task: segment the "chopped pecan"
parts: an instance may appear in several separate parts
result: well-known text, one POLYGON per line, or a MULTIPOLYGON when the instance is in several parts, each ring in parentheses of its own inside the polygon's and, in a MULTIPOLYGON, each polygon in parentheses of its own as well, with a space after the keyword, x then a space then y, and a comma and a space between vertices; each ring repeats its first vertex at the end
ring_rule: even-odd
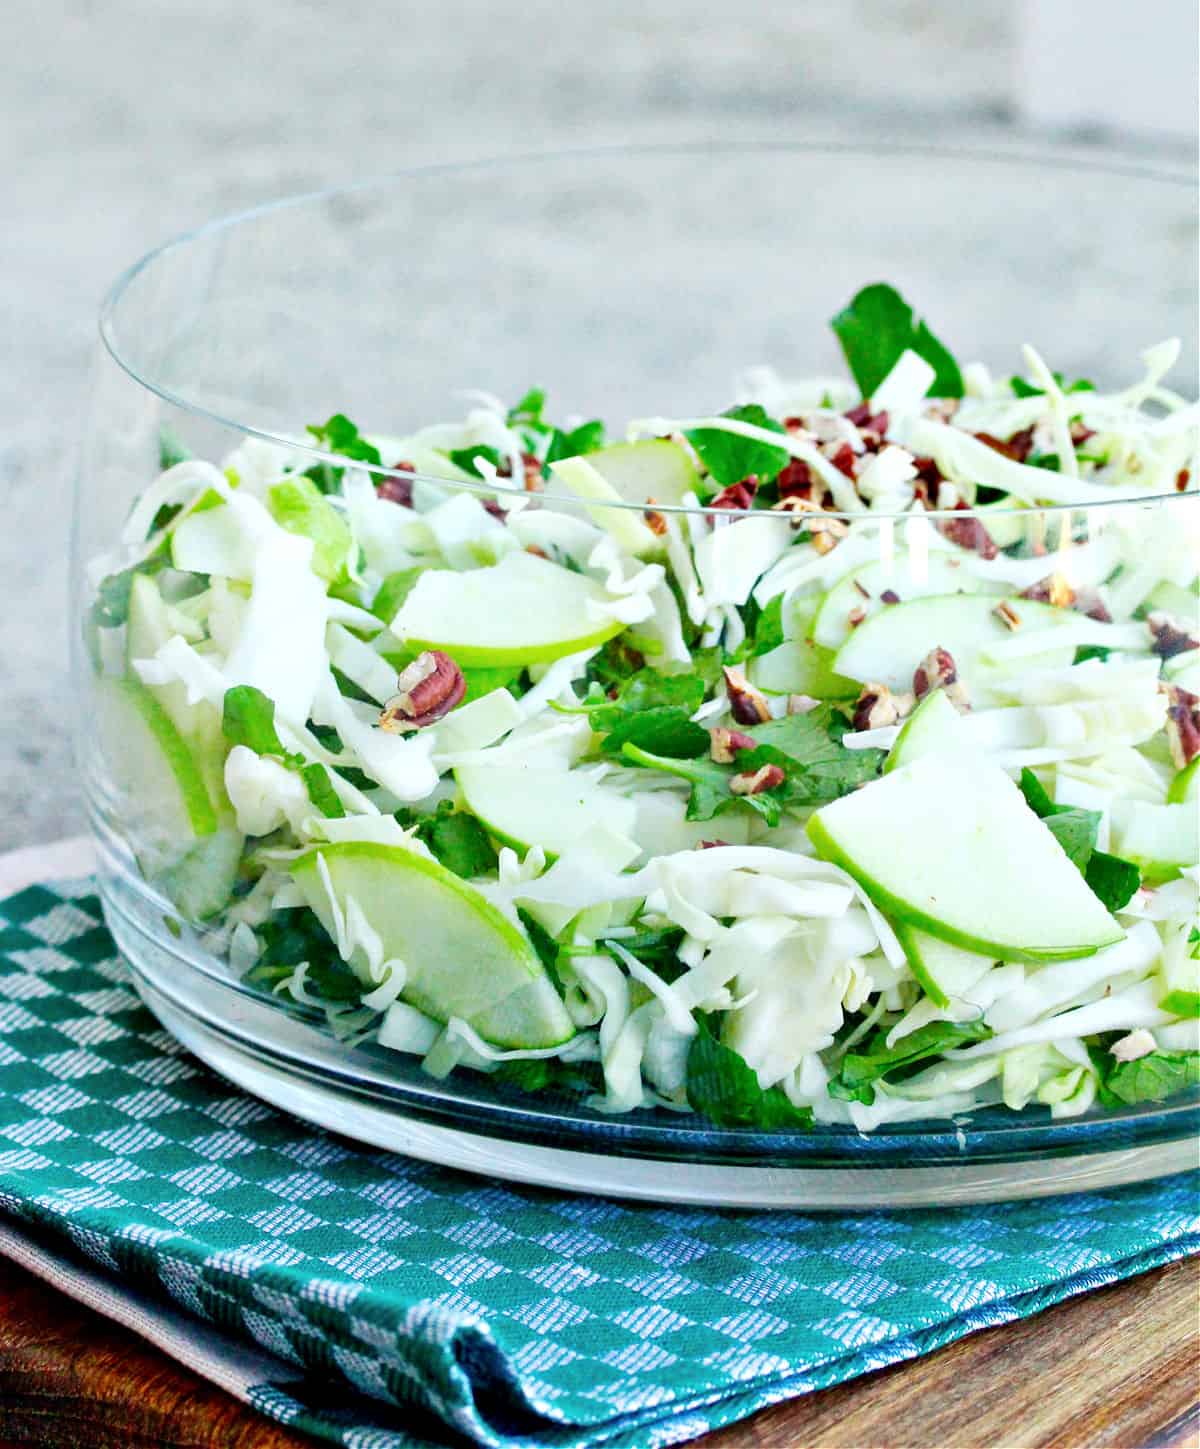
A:
POLYGON ((822 450, 828 457, 833 466, 853 481, 855 477, 856 454, 850 444, 846 442, 832 445, 827 445, 822 450))
MULTIPOLYGON (((407 507, 411 506, 413 498, 413 485, 410 480, 391 476, 382 476, 375 481, 376 494, 380 499, 407 507)), ((392 465, 394 471, 415 472, 414 464, 404 461, 398 461, 392 465)))
POLYGON ((728 666, 723 669, 727 696, 730 702, 730 712, 737 722, 744 725, 759 724, 771 718, 770 710, 765 696, 749 682, 741 670, 728 666))
POLYGON ((535 544, 527 545, 524 551, 529 554, 547 560, 549 556, 543 548, 535 544))
POLYGON ((465 677, 457 663, 442 651, 424 651, 398 677, 396 695, 387 702, 380 715, 379 726, 388 733, 404 733, 419 729, 439 720, 462 701, 466 691, 465 677))
POLYGON ((872 597, 870 591, 864 586, 860 580, 856 579, 853 582, 856 590, 863 598, 868 600, 872 597))
POLYGON ((760 482, 756 475, 749 475, 745 478, 725 487, 710 500, 708 506, 712 508, 745 509, 751 508, 760 482))
POLYGON ((807 463, 799 459, 793 459, 777 474, 776 483, 780 498, 785 499, 797 496, 812 497, 813 481, 811 470, 807 463))
POLYGON ((485 497, 481 499, 481 504, 484 510, 491 516, 503 523, 507 523, 507 516, 496 498, 492 497, 485 497))
POLYGON ((1030 426, 1013 434, 1007 441, 986 432, 978 432, 974 434, 975 438, 993 450, 1010 459, 1022 464, 1029 455, 1033 446, 1034 428, 1030 426))
POLYGON ((1189 469, 1185 467, 1179 470, 1176 476, 1176 488, 1178 492, 1185 492, 1188 488, 1190 481, 1191 474, 1189 469))
POLYGON ((963 548, 976 553, 985 559, 996 558, 998 551, 996 544, 979 518, 970 514, 965 503, 959 503, 956 508, 964 513, 964 517, 943 519, 939 524, 939 531, 948 539, 963 548))
POLYGON ((1153 638, 1152 651, 1164 659, 1168 659, 1178 654, 1200 648, 1200 640, 1191 637, 1184 629, 1180 629, 1169 616, 1161 613, 1152 613, 1146 619, 1153 638))
POLYGON ((709 840, 700 840, 698 848, 704 850, 724 847, 728 847, 729 842, 720 838, 709 840))
POLYGON ((748 771, 733 775, 728 782, 731 793, 740 796, 756 795, 777 787, 785 781, 785 771, 778 765, 769 763, 761 766, 757 771, 752 772, 748 771))
POLYGON ((995 617, 1010 631, 1014 632, 1020 628, 1022 623, 1020 616, 1007 600, 1001 600, 992 610, 995 617))
MULTIPOLYGON (((665 516, 659 511, 652 509, 647 509, 644 513, 644 520, 651 532, 657 536, 664 536, 667 532, 667 521, 665 516)), ((651 498, 648 502, 652 503, 656 500, 651 498)))
POLYGON ((806 714, 819 706, 821 700, 805 694, 789 694, 787 701, 786 714, 791 715, 806 714))
POLYGON ((940 645, 929 653, 913 673, 913 694, 918 702, 933 690, 941 688, 949 700, 962 714, 970 710, 970 702, 965 684, 958 679, 956 665, 952 655, 940 645))
POLYGON ((861 606, 854 606, 848 612, 847 617, 847 621, 852 629, 857 627, 867 618, 867 612, 865 608, 861 606))
POLYGON ((757 743, 753 738, 742 732, 724 727, 716 727, 710 731, 710 758, 718 763, 732 763, 740 751, 756 748, 757 743))
POLYGON ((880 595, 881 602, 887 605, 893 605, 901 602, 900 596, 893 590, 889 588, 882 591, 880 595))
POLYGON ((819 554, 828 554, 850 532, 847 523, 842 519, 821 513, 806 520, 813 544, 819 554))
POLYGON ((1054 572, 1021 592, 1020 597, 1039 602, 1043 602, 1059 608, 1071 608, 1076 601, 1076 594, 1070 583, 1062 573, 1054 572))
POLYGON ((895 695, 887 686, 877 683, 868 683, 864 687, 855 704, 852 721, 854 730, 862 731, 890 726, 897 723, 911 711, 915 703, 915 697, 910 693, 895 695))
POLYGON ((540 492, 543 488, 542 462, 534 454, 524 451, 521 455, 523 470, 523 481, 525 492, 540 492))
POLYGON ((1095 435, 1095 430, 1090 429, 1079 419, 1077 418, 1071 421, 1069 431, 1072 444, 1077 447, 1081 445, 1095 435))
POLYGON ((1185 768, 1200 752, 1200 697, 1177 685, 1164 685, 1168 700, 1166 724, 1166 731, 1172 759, 1178 769, 1185 768))

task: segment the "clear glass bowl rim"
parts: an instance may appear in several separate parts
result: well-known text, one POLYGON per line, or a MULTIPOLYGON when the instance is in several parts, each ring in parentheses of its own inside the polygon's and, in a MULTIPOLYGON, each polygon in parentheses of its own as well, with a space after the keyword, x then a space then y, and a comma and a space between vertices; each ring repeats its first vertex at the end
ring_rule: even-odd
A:
MULTIPOLYGON (((848 142, 816 141, 704 142, 635 146, 623 145, 526 152, 481 159, 413 166, 390 174, 282 197, 228 214, 173 235, 141 256, 117 276, 103 299, 98 316, 99 336, 108 355, 131 380, 172 406, 241 435, 292 449, 306 459, 337 464, 345 460, 300 438, 250 425, 189 400, 134 366, 121 352, 115 325, 123 297, 136 278, 169 253, 281 211, 324 204, 341 197, 398 186, 416 178, 453 177, 532 166, 621 159, 635 161, 705 155, 761 155, 851 157, 869 161, 882 155, 918 160, 1078 171, 1196 189, 1196 172, 1187 168, 1114 157, 1087 157, 1067 148, 950 147, 912 142, 848 142)), ((1200 491, 1024 507, 1016 513, 1049 515, 1135 507, 1171 501, 1200 507, 1200 491)), ((417 472, 360 463, 374 476, 416 480, 457 491, 527 497, 525 490, 487 481, 449 480, 417 472)), ((645 504, 614 500, 588 504, 573 494, 544 490, 538 497, 578 510, 601 508, 643 512, 645 504)), ((657 513, 729 517, 752 516, 753 510, 654 503, 657 513)), ((828 509, 825 515, 851 522, 894 522, 915 516, 908 512, 841 513, 828 509)), ((923 510, 919 516, 931 520, 970 517, 974 510, 923 510)))

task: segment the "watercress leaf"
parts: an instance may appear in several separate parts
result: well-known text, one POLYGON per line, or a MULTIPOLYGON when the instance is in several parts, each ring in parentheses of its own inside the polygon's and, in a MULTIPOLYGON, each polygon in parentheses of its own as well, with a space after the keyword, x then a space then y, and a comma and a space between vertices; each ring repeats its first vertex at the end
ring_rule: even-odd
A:
MULTIPOLYGON (((795 803, 818 804, 836 799, 878 776, 885 754, 878 750, 849 750, 840 742, 848 726, 843 716, 829 704, 823 704, 806 713, 787 716, 748 728, 745 732, 762 745, 770 747, 777 753, 758 762, 780 763, 788 774, 789 786, 788 798, 795 803)), ((743 768, 743 757, 739 757, 739 768, 743 768)), ((757 759, 758 751, 750 759, 757 759)))
POLYGON ((346 813, 345 809, 333 786, 328 772, 325 766, 319 762, 306 764, 300 768, 299 773, 312 804, 327 818, 343 818, 346 813))
POLYGON ((164 471, 191 457, 192 453, 170 427, 162 426, 159 432, 159 466, 164 471))
MULTIPOLYGON (((773 479, 789 461, 790 455, 786 449, 719 429, 699 429, 688 430, 686 437, 696 451, 714 483, 723 488, 754 474, 762 483, 773 479)), ((783 434, 784 430, 781 424, 769 416, 759 403, 729 408, 721 415, 768 431, 783 434)))
POLYGON ((1095 849, 1089 858, 1084 872, 1086 883, 1111 914, 1120 911, 1127 905, 1140 886, 1140 870, 1132 861, 1095 849))
POLYGON ((1161 1102, 1174 1095, 1200 1084, 1200 1052, 1155 1051, 1134 1060, 1113 1065, 1102 1078, 1099 1089, 1102 1104, 1110 1108, 1146 1102, 1161 1102))
MULTIPOLYGON (((382 460, 378 449, 361 436, 356 425, 342 413, 332 415, 324 424, 307 425, 307 431, 312 435, 317 446, 328 452, 338 454, 354 461, 379 466, 382 460)), ((303 474, 324 494, 340 492, 344 470, 326 462, 319 462, 303 474)))
POLYGON ((1113 651, 1109 646, 1093 645, 1080 645, 1076 647, 1073 659, 1073 664, 1083 663, 1090 659, 1107 660, 1113 651))
POLYGON ((858 1101, 868 1105, 874 1103, 874 1084, 899 1069, 916 1070, 919 1064, 952 1048, 987 1039, 993 1032, 980 1020, 957 1023, 940 1021, 930 1023, 906 1035, 889 1048, 887 1044, 888 1029, 878 1029, 858 1050, 849 1052, 842 1058, 838 1073, 828 1083, 829 1094, 840 1099, 858 1101))
POLYGON ((602 744, 603 751, 608 754, 620 754, 627 742, 654 754, 676 758, 696 758, 707 753, 710 743, 709 732, 690 719, 690 710, 676 706, 662 706, 622 714, 612 722, 602 744))
POLYGON ((784 594, 780 594, 772 598, 759 614, 754 626, 753 642, 749 653, 753 658, 762 655, 785 643, 782 612, 784 594))
POLYGON ((605 429, 602 421, 593 419, 570 431, 554 428, 544 459, 545 466, 555 461, 595 451, 603 447, 605 429))
MULTIPOLYGON (((685 934, 681 927, 671 926, 660 929, 643 931, 631 937, 621 936, 618 943, 622 949, 635 957, 664 981, 671 983, 678 979, 687 969, 679 959, 678 952, 685 934)), ((598 940, 599 945, 607 951, 609 944, 602 935, 598 940)), ((621 964, 619 957, 613 956, 621 964)))
POLYGON ((1028 805, 1043 820, 1072 862, 1085 876, 1096 845, 1102 817, 1099 812, 1059 805, 1053 802, 1033 771, 1027 767, 1022 770, 1019 785, 1028 805))
MULTIPOLYGON (((621 749, 623 756, 635 764, 648 768, 656 768, 688 781, 691 786, 686 818, 693 821, 709 820, 740 803, 763 817, 769 825, 777 825, 782 815, 783 800, 777 790, 764 791, 754 795, 735 795, 730 787, 730 780, 743 768, 756 768, 753 764, 742 765, 749 755, 751 762, 760 752, 745 752, 739 759, 738 766, 724 765, 707 758, 674 758, 653 754, 630 742, 621 749)), ((761 763, 774 762, 763 759, 761 763)))
POLYGON ((234 745, 242 745, 261 755, 277 756, 290 764, 303 758, 286 752, 276 730, 274 701, 262 691, 251 685, 238 685, 226 690, 223 702, 222 727, 225 737, 234 745))
POLYGON ((510 427, 525 426, 536 428, 544 427, 542 415, 545 407, 546 395, 544 389, 532 388, 509 410, 506 421, 510 427))
POLYGON ((487 874, 496 868, 498 856, 485 829, 476 817, 468 812, 455 810, 451 802, 443 801, 434 815, 422 817, 416 833, 440 863, 460 877, 470 879, 487 874))
POLYGON ((488 463, 498 472, 504 463, 500 454, 494 447, 483 445, 476 445, 463 449, 452 450, 447 455, 451 463, 471 476, 486 476, 486 470, 476 467, 477 461, 481 459, 488 463))
POLYGON ((964 390, 962 375, 954 357, 923 321, 917 320, 911 307, 893 287, 881 283, 871 285, 859 291, 847 307, 832 319, 831 325, 838 338, 850 370, 865 399, 870 397, 906 350, 914 351, 935 368, 935 375, 928 393, 938 397, 962 397, 964 390))
POLYGON ((556 990, 561 994, 563 990, 563 984, 558 970, 559 944, 551 934, 533 915, 518 905, 517 914, 542 965, 556 990))
POLYGON ((779 1085, 763 1090, 756 1075, 739 1053, 719 1041, 701 1016, 697 1021, 698 1030, 689 1050, 687 1063, 686 1088, 689 1105, 720 1127, 748 1127, 766 1130, 810 1128, 813 1121, 811 1108, 794 1105, 779 1085))

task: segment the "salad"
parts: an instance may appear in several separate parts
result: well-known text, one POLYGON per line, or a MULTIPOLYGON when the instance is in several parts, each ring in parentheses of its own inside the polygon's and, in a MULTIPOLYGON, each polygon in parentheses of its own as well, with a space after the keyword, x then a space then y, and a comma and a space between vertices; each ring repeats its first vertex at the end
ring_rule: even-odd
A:
POLYGON ((832 320, 850 376, 791 380, 763 367, 746 374, 728 411, 636 420, 614 441, 599 420, 550 421, 541 390, 506 404, 474 394, 464 419, 388 439, 335 414, 294 447, 249 437, 219 464, 191 456, 164 434, 161 473, 133 504, 118 549, 93 563, 86 635, 93 666, 97 749, 114 815, 176 933, 187 927, 281 1005, 319 1014, 343 1040, 416 1055, 435 1077, 469 1068, 526 1090, 569 1089, 606 1113, 660 1107, 759 1129, 894 1122, 1039 1103, 1057 1117, 1163 1099, 1200 1081, 1200 500, 1200 408, 1165 385, 1178 343, 1149 348, 1139 375, 1115 393, 1055 373, 1028 347, 1017 376, 962 365, 893 288, 872 284, 832 320))

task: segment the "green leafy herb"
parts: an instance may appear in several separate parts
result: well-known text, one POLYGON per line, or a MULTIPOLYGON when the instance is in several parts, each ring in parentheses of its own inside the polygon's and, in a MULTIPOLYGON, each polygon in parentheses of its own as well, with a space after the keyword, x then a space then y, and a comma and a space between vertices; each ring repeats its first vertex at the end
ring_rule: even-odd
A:
POLYGON ((417 823, 416 835, 443 866, 465 880, 485 875, 496 868, 498 856, 485 829, 476 817, 468 812, 456 810, 450 801, 442 801, 433 815, 417 816, 407 812, 398 812, 396 818, 406 826, 417 823))
POLYGON ((424 570, 424 566, 418 565, 389 574, 382 583, 371 604, 371 613, 389 625, 396 616, 424 570))
POLYGON ((1174 1095, 1200 1084, 1200 1052, 1155 1051, 1132 1061, 1114 1064, 1102 1077, 1099 1087, 1099 1096, 1103 1105, 1110 1108, 1146 1102, 1161 1102, 1174 1095))
POLYGON ((530 913, 518 905, 517 914, 544 969, 555 988, 561 996, 563 989, 563 984, 558 970, 559 944, 546 928, 530 913))
POLYGON ((303 962, 309 963, 304 982, 308 988, 328 1000, 338 1002, 355 1001, 361 998, 363 988, 355 973, 339 956, 335 945, 321 925, 316 915, 306 907, 277 909, 268 920, 254 929, 261 947, 259 958, 247 974, 247 979, 269 989, 288 976, 303 962))
POLYGON ((1073 664, 1079 664, 1092 659, 1106 661, 1113 651, 1107 646, 1089 644, 1077 646, 1073 657, 1073 664))
POLYGON ((1101 813, 1054 803, 1031 768, 1022 769, 1019 785, 1028 805, 1045 823, 1074 864, 1083 874, 1088 885, 1110 912, 1122 909, 1140 886, 1140 871, 1132 862, 1096 849, 1101 819, 1101 813))
POLYGON ((1098 850, 1093 850, 1084 872, 1086 883, 1110 913, 1122 910, 1129 902, 1140 887, 1140 871, 1136 864, 1126 859, 1098 850))
POLYGON ((452 450, 447 455, 451 463, 471 476, 486 476, 485 470, 476 467, 478 460, 483 460, 499 473, 503 465, 503 461, 499 452, 495 448, 484 445, 475 445, 467 448, 452 450))
POLYGON ((231 744, 244 746, 261 755, 275 756, 296 769, 304 763, 303 756, 287 752, 276 731, 274 701, 262 691, 251 685, 239 685, 228 689, 224 694, 222 724, 223 732, 231 744))
POLYGON ((623 681, 613 698, 594 682, 586 699, 574 706, 557 706, 564 712, 586 714, 593 729, 605 736, 601 747, 606 754, 619 754, 627 743, 659 755, 691 759, 708 751, 709 732, 689 718, 704 700, 705 683, 694 675, 666 675, 644 668, 623 681))
POLYGON ((348 566, 354 544, 353 535, 343 515, 330 504, 314 481, 308 475, 288 479, 271 487, 268 492, 268 507, 275 521, 284 529, 296 535, 310 539, 313 545, 312 566, 317 575, 329 583, 341 583, 348 580, 348 566))
MULTIPOLYGON (((772 480, 791 459, 786 449, 720 429, 701 429, 688 430, 686 437, 696 451, 714 483, 721 488, 738 482, 751 475, 756 475, 760 483, 772 480)), ((782 425, 768 415, 761 405, 752 404, 728 409, 722 416, 771 432, 785 434, 782 425)))
POLYGON ((343 818, 347 813, 333 786, 327 768, 321 763, 317 762, 304 765, 298 770, 311 802, 326 818, 343 818))
POLYGON ((813 1120, 811 1108, 794 1106, 781 1087, 761 1088, 756 1075, 738 1052, 720 1043, 703 1017, 697 1020, 698 1030, 688 1053, 686 1087, 689 1105, 718 1126, 750 1127, 765 1130, 810 1128, 813 1120))
POLYGON ((752 647, 749 652, 750 657, 756 657, 767 653, 783 644, 785 640, 782 613, 784 594, 778 594, 770 600, 754 622, 752 647))
POLYGON ((864 398, 870 398, 906 350, 914 351, 935 368, 935 375, 928 391, 938 397, 961 397, 964 392, 962 375, 954 357, 922 320, 917 320, 911 307, 893 287, 882 283, 869 286, 858 292, 847 307, 832 319, 831 325, 838 338, 850 370, 864 398))
MULTIPOLYGON (((1008 381, 1015 398, 1027 398, 1044 395, 1044 390, 1021 377, 1013 375, 1008 381)), ((1079 379, 1064 387, 1064 375, 1056 370, 1052 375, 1060 390, 1067 394, 1094 391, 1094 384, 1086 379, 1079 379)))
POLYGON ((940 1021, 927 1024, 901 1038, 891 1049, 887 1045, 888 1030, 880 1027, 859 1050, 849 1052, 842 1059, 838 1073, 828 1083, 828 1093, 834 1097, 871 1105, 875 1098, 875 1084, 893 1073, 910 1074, 932 1057, 938 1056, 952 1048, 987 1039, 993 1032, 980 1020, 957 1023, 940 1021))
POLYGON ((507 424, 520 434, 527 450, 539 458, 543 465, 543 474, 548 474, 550 464, 558 460, 595 451, 604 445, 604 423, 594 418, 571 430, 563 430, 546 421, 544 414, 546 395, 543 389, 531 389, 507 414, 507 424))
POLYGON ((149 556, 130 567, 105 577, 98 586, 96 598, 91 609, 91 619, 99 628, 114 628, 123 626, 127 622, 133 578, 140 573, 153 577, 171 564, 169 539, 164 538, 149 556))
POLYGON ((590 420, 569 431, 554 428, 544 461, 546 465, 561 459, 590 453, 596 451, 604 446, 605 429, 602 420, 590 420))
MULTIPOLYGON (((337 413, 320 425, 308 425, 307 430, 313 437, 317 446, 325 451, 343 456, 353 461, 378 466, 382 463, 379 450, 361 436, 356 425, 343 414, 337 413)), ((323 461, 306 471, 305 476, 311 480, 323 494, 340 493, 344 469, 323 461)))
MULTIPOLYGON (((686 969, 677 955, 685 934, 681 927, 671 926, 656 930, 647 930, 633 936, 622 936, 608 941, 601 935, 598 939, 598 944, 608 951, 614 942, 634 957, 663 980, 669 983, 675 981, 686 969)), ((619 963, 622 958, 615 956, 619 963)))

